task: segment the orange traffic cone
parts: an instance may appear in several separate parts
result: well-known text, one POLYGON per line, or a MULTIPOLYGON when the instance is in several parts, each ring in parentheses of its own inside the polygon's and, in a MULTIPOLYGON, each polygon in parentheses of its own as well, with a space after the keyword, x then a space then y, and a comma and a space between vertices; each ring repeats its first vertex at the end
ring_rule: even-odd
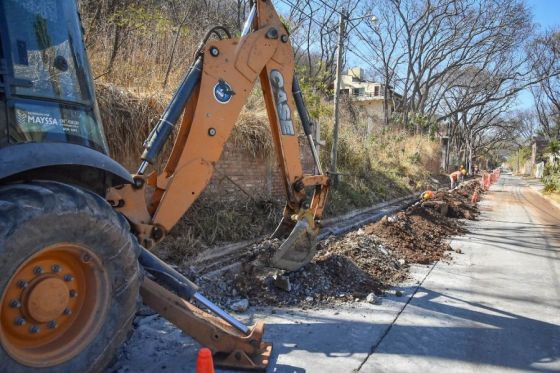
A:
POLYGON ((477 191, 475 191, 472 196, 471 201, 473 204, 478 202, 478 195, 477 191))
POLYGON ((214 368, 213 364, 212 353, 210 349, 206 348, 201 348, 199 351, 196 365, 196 369, 195 373, 214 373, 214 368))

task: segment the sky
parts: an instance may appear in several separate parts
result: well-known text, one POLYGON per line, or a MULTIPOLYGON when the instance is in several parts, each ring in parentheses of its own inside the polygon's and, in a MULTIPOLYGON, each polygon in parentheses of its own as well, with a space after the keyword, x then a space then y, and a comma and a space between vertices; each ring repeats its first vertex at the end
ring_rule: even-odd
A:
MULTIPOLYGON (((560 0, 526 0, 529 7, 533 11, 535 22, 539 24, 541 31, 555 26, 560 26, 560 0)), ((533 100, 531 95, 527 90, 520 93, 518 100, 518 109, 531 109, 533 105, 533 100)))
POLYGON ((536 22, 540 24, 544 28, 556 25, 560 25, 560 0, 526 0, 527 3, 532 10, 534 14, 536 22))

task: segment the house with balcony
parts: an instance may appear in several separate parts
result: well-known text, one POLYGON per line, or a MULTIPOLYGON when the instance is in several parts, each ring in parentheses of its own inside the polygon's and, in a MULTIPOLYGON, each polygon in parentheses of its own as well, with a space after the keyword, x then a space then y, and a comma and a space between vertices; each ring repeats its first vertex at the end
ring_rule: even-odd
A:
MULTIPOLYGON (((383 125, 384 115, 384 103, 385 99, 384 94, 384 84, 365 79, 363 69, 359 67, 349 68, 346 74, 341 75, 340 93, 348 95, 361 110, 367 119, 369 134, 370 126, 383 125)), ((388 111, 389 117, 394 112, 399 102, 402 97, 394 91, 392 87, 389 87, 387 96, 388 104, 388 111)))

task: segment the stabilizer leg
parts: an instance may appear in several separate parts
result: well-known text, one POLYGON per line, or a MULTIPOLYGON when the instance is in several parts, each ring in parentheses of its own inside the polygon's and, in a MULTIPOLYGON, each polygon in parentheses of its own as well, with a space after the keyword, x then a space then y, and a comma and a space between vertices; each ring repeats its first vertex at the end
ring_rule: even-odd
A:
POLYGON ((207 313, 181 298, 146 277, 140 291, 143 298, 144 303, 203 345, 211 349, 213 353, 216 366, 238 369, 255 370, 266 370, 272 351, 272 344, 262 341, 264 330, 264 323, 260 321, 250 328, 247 336, 221 319, 207 313))

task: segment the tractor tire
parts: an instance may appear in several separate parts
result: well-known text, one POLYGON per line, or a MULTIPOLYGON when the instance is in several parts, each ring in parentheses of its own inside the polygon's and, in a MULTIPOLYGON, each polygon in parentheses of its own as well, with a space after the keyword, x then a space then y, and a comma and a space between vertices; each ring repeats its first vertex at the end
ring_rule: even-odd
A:
POLYGON ((142 278, 138 258, 140 247, 125 218, 114 211, 104 199, 93 193, 77 187, 57 182, 39 181, 0 186, 0 292, 0 372, 100 372, 113 361, 123 342, 127 339, 136 310, 142 278))

